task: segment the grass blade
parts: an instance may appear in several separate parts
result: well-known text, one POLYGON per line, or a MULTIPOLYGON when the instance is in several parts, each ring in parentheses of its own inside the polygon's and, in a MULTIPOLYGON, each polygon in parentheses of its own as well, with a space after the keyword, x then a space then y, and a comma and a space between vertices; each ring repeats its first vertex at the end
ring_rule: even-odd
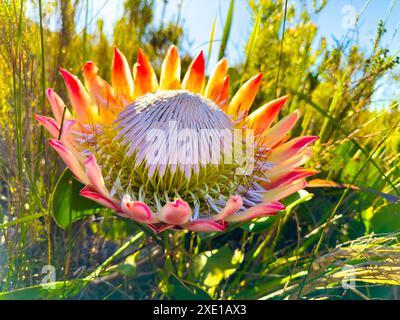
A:
POLYGON ((220 47, 218 59, 220 60, 224 57, 231 30, 233 18, 234 6, 234 0, 231 0, 227 15, 226 21, 224 27, 223 34, 220 47))
POLYGON ((246 53, 245 62, 243 66, 242 74, 242 78, 241 82, 243 82, 243 78, 245 74, 249 61, 251 54, 252 54, 257 36, 260 29, 262 13, 263 13, 263 6, 261 5, 255 20, 251 34, 248 43, 246 50, 246 53))
POLYGON ((207 57, 208 57, 207 63, 209 63, 212 51, 215 34, 216 22, 216 16, 213 21, 212 28, 211 28, 209 44, 208 53, 207 57))

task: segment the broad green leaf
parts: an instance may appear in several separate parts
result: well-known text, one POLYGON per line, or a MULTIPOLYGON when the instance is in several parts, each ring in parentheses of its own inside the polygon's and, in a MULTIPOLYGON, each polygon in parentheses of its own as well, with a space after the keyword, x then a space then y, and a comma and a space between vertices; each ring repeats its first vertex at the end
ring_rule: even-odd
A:
POLYGON ((59 179, 52 195, 52 211, 54 219, 58 226, 64 229, 74 222, 101 211, 104 207, 92 201, 81 196, 79 193, 84 186, 74 178, 70 170, 66 169, 59 179))
POLYGON ((389 203, 386 205, 376 209, 373 213, 373 215, 370 219, 370 231, 377 233, 382 233, 399 232, 400 228, 400 204, 393 204, 389 203))
POLYGON ((243 261, 243 253, 239 250, 233 251, 226 245, 218 249, 202 252, 194 258, 193 265, 193 282, 198 282, 203 284, 207 287, 210 294, 214 294, 215 290, 222 280, 226 279, 234 273, 243 261))

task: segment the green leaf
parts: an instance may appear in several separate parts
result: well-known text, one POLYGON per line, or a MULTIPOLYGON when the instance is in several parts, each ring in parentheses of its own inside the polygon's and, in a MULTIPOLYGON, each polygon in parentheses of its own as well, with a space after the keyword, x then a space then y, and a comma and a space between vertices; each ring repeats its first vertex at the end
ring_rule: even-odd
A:
MULTIPOLYGON (((400 229, 400 204, 392 204, 388 203, 387 205, 375 209, 372 216, 369 221, 370 223, 369 227, 371 232, 378 233, 389 233, 393 232, 397 233, 400 229)), ((362 218, 365 219, 365 214, 362 218)))
POLYGON ((74 178, 70 170, 66 169, 59 179, 52 195, 52 211, 54 219, 58 226, 64 229, 68 227, 72 223, 99 212, 105 208, 100 205, 92 201, 81 196, 79 193, 84 186, 74 178))
POLYGON ((232 251, 228 244, 218 249, 202 252, 194 258, 193 265, 193 282, 198 282, 203 284, 207 287, 210 294, 214 294, 215 290, 222 280, 227 279, 234 273, 243 261, 243 253, 239 250, 232 251))

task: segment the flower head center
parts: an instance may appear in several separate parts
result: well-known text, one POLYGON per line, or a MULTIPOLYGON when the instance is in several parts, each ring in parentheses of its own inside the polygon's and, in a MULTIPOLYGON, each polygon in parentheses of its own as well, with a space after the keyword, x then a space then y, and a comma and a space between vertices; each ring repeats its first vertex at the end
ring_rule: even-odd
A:
POLYGON ((223 152, 230 152, 229 140, 233 130, 233 124, 230 118, 213 102, 197 94, 182 90, 169 90, 167 91, 159 91, 141 96, 118 115, 117 121, 118 137, 122 145, 127 147, 127 157, 135 156, 135 162, 138 167, 144 162, 149 166, 150 176, 157 172, 161 176, 169 169, 173 173, 180 168, 188 179, 194 173, 198 173, 201 166, 218 165, 223 160, 223 152))

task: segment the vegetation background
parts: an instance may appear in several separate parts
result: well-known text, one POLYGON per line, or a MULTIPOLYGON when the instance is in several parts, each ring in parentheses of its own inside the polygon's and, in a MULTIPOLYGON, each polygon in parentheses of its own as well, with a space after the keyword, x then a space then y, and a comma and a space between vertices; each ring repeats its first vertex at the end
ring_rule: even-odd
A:
MULTIPOLYGON (((397 33, 397 29, 387 30, 388 18, 399 19, 392 14, 397 1, 390 1, 386 15, 376 26, 370 50, 365 50, 353 35, 358 32, 360 18, 373 0, 358 0, 362 5, 344 38, 329 44, 325 37, 317 37, 318 27, 313 18, 328 10, 328 1, 249 0, 247 4, 252 22, 250 33, 229 71, 234 90, 245 80, 260 71, 264 72, 262 87, 254 105, 259 107, 265 101, 287 94, 291 97, 283 115, 299 108, 303 118, 292 134, 320 135, 311 165, 320 172, 307 189, 284 200, 288 208, 279 215, 236 226, 220 234, 165 233, 159 236, 152 235, 132 222, 117 218, 109 212, 79 202, 73 185, 69 184, 68 173, 61 177, 64 167, 47 144, 45 131, 33 120, 33 113, 46 114, 51 110, 45 98, 45 88, 52 87, 65 99, 67 94, 58 70, 60 65, 79 75, 84 61, 93 59, 100 67, 101 76, 109 80, 113 45, 117 45, 133 65, 139 48, 145 49, 158 71, 167 48, 173 43, 182 49, 184 71, 198 48, 191 47, 181 10, 186 0, 181 0, 173 20, 164 17, 169 0, 120 0, 123 9, 110 35, 105 30, 105 21, 97 15, 100 9, 92 5, 90 0, 0 0, 0 299, 200 299, 398 299, 400 292, 400 205, 398 201, 400 193, 400 108, 395 96, 378 94, 383 87, 399 88, 399 53, 381 39, 397 33), (155 8, 162 11, 161 22, 154 22, 155 8), (379 97, 384 100, 374 108, 379 97), (61 195, 64 202, 54 201, 61 195)), ((225 22, 216 39, 217 20, 204 30, 210 39, 202 47, 207 56, 223 56, 229 43, 238 0, 221 0, 227 9, 219 13, 225 22)))

